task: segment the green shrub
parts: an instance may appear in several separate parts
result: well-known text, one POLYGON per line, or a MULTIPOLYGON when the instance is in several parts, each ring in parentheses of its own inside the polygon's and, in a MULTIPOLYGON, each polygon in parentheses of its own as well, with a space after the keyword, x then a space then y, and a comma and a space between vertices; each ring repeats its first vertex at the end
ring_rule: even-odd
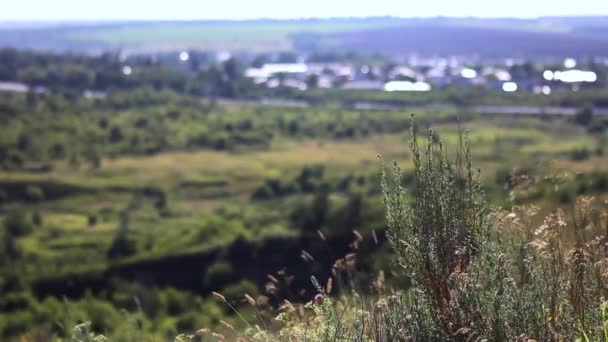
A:
POLYGON ((44 200, 44 193, 42 189, 40 187, 36 186, 28 186, 25 191, 25 196, 28 201, 36 203, 41 201, 44 200))
POLYGON ((42 226, 43 222, 43 217, 40 211, 39 210, 35 210, 32 215, 32 223, 37 226, 42 226))
POLYGON ((14 292, 5 294, 0 300, 0 312, 10 312, 22 310, 27 310, 32 308, 34 304, 35 300, 30 292, 14 292))
POLYGON ((88 225, 92 227, 96 225, 98 220, 98 219, 97 215, 93 214, 89 214, 87 218, 88 225))
POLYGON ((15 210, 8 213, 4 220, 4 225, 7 232, 12 236, 19 237, 23 236, 28 235, 33 232, 34 228, 31 218, 25 211, 19 210, 15 210))
POLYGON ((608 191, 608 174, 599 174, 598 176, 597 174, 593 182, 593 187, 595 191, 602 192, 608 191))
POLYGON ((255 284, 248 280, 241 280, 240 282, 230 285, 224 288, 221 292, 228 300, 236 300, 242 298, 245 294, 256 295, 258 291, 258 287, 255 284))
POLYGON ((108 251, 108 258, 113 259, 117 259, 131 256, 136 254, 137 250, 136 239, 129 234, 121 231, 117 235, 113 241, 108 251))
POLYGON ((579 110, 576 115, 574 119, 576 123, 580 125, 585 126, 589 125, 592 121, 593 117, 593 110, 592 106, 585 106, 585 107, 579 110))
POLYGON ((208 288, 213 288, 214 286, 226 284, 233 278, 233 269, 230 263, 226 261, 219 260, 214 263, 208 267, 205 273, 203 281, 203 285, 208 288))
MULTIPOLYGON (((472 312, 482 308, 474 307, 457 307, 461 304, 454 302, 454 291, 459 291, 452 277, 457 274, 465 274, 486 243, 489 228, 488 211, 478 173, 473 170, 468 138, 462 137, 456 149, 454 162, 448 159, 446 150, 431 130, 426 148, 419 148, 414 128, 412 130, 411 147, 415 172, 414 201, 410 201, 401 183, 402 178, 400 169, 395 165, 391 182, 383 172, 382 181, 389 230, 387 234, 396 254, 399 264, 411 279, 414 287, 420 295, 420 307, 411 308, 425 317, 423 331, 415 332, 417 340, 429 340, 453 335, 470 324, 481 324, 472 312)), ((472 296, 472 305, 481 298, 474 293, 465 293, 472 296)))
POLYGON ((264 200, 274 198, 275 194, 271 187, 266 183, 265 183, 253 191, 252 195, 252 199, 259 200, 264 200))
POLYGON ((591 152, 586 148, 580 148, 574 150, 570 152, 570 159, 574 160, 575 161, 581 161, 589 159, 591 155, 591 152))

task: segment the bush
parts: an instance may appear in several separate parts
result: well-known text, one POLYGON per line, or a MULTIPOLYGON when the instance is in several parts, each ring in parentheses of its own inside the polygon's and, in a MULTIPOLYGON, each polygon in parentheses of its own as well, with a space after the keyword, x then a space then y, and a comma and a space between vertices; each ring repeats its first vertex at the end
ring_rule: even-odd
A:
POLYGON ((425 316, 424 330, 416 333, 416 340, 431 340, 453 336, 470 324, 485 325, 473 313, 484 308, 477 307, 481 293, 464 293, 469 301, 461 303, 454 296, 460 289, 452 277, 458 274, 466 274, 487 241, 489 228, 488 211, 478 174, 472 168, 469 142, 465 135, 456 148, 456 158, 454 163, 447 158, 447 152, 430 131, 426 148, 422 149, 418 146, 415 130, 412 130, 411 147, 415 172, 414 200, 411 204, 401 184, 402 175, 398 166, 394 166, 392 183, 384 172, 382 182, 388 225, 387 235, 395 251, 397 260, 420 294, 419 305, 412 308, 417 314, 425 316))
POLYGON ((8 202, 9 198, 8 194, 4 189, 0 189, 0 204, 2 204, 8 202))
POLYGON ((39 212, 41 211, 36 210, 32 215, 32 223, 37 226, 41 226, 43 223, 43 218, 41 213, 39 212))
POLYGON ((580 125, 585 126, 589 125, 592 121, 593 117, 593 108, 590 106, 585 106, 585 107, 578 111, 574 119, 576 123, 580 125))
POLYGON ((25 191, 25 196, 28 201, 35 203, 39 202, 43 200, 44 200, 44 194, 43 190, 39 187, 35 186, 28 186, 25 191))
POLYGON ((89 214, 87 219, 89 227, 90 225, 91 227, 96 225, 98 220, 97 215, 93 214, 89 214))
POLYGON ((221 286, 228 283, 233 277, 233 268, 229 262, 219 260, 221 261, 217 261, 209 267, 208 267, 204 276, 203 283, 204 287, 211 288, 216 287, 219 285, 221 286))
POLYGON ((275 195, 274 191, 271 188, 267 183, 265 183, 253 191, 252 195, 252 199, 257 200, 265 200, 273 198, 275 195))
POLYGON ((157 190, 155 194, 157 198, 154 202, 154 205, 156 209, 160 212, 164 210, 168 209, 169 201, 167 193, 163 190, 157 190))
POLYGON ((4 225, 6 230, 10 235, 15 237, 19 237, 31 234, 33 231, 33 224, 31 219, 29 215, 23 211, 15 210, 8 213, 4 220, 4 225))
POLYGON ((593 182, 593 186, 594 190, 600 192, 604 192, 608 190, 608 174, 601 174, 596 176, 593 182))
POLYGON ((132 256, 137 252, 136 240, 128 235, 130 234, 120 231, 112 243, 108 252, 108 257, 111 259, 117 259, 132 256))
POLYGON ((224 288, 221 292, 228 300, 234 300, 242 298, 244 294, 256 295, 258 291, 258 287, 255 284, 248 280, 241 280, 240 282, 230 285, 224 288))
POLYGON ((570 159, 574 161, 583 161, 589 159, 591 155, 591 152, 586 148, 580 148, 574 150, 570 152, 570 159))

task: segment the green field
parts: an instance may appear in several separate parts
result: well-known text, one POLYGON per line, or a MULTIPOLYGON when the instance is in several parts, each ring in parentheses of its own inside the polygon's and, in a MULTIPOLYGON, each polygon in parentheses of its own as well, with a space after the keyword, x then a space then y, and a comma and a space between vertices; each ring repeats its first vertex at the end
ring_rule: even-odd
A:
POLYGON ((155 23, 123 26, 68 32, 66 38, 70 40, 90 42, 94 41, 114 45, 135 48, 163 49, 192 48, 215 50, 248 50, 256 52, 265 51, 287 51, 293 48, 292 34, 304 33, 321 34, 376 28, 389 27, 395 25, 391 20, 384 21, 380 20, 365 22, 352 22, 341 20, 334 21, 328 20, 316 20, 314 21, 287 21, 213 22, 155 23))
MULTIPOLYGON (((52 184, 69 185, 75 188, 74 193, 37 204, 28 204, 26 209, 40 211, 45 221, 33 234, 20 240, 25 254, 44 261, 44 270, 37 270, 36 275, 59 272, 48 265, 61 264, 61 268, 72 271, 78 268, 98 267, 119 226, 120 212, 136 199, 140 202, 130 217, 130 229, 150 246, 132 258, 138 259, 180 253, 189 253, 229 242, 236 236, 263 238, 267 235, 299 234, 290 227, 286 217, 264 202, 251 201, 251 196, 267 179, 294 178, 307 166, 320 165, 324 167, 324 179, 333 180, 354 173, 364 175, 372 182, 380 167, 377 154, 388 160, 397 160, 408 169, 407 128, 400 132, 386 134, 379 133, 339 140, 322 136, 315 138, 275 137, 267 148, 238 151, 193 150, 161 152, 153 155, 135 156, 123 155, 101 159, 101 168, 91 168, 86 165, 76 167, 69 162, 52 161, 52 171, 34 173, 7 171, 0 173, 0 182, 40 187, 43 191, 52 184), (147 188, 163 190, 169 199, 170 214, 154 209, 154 196, 138 196, 147 188), (249 215, 268 216, 275 228, 249 226, 238 221, 252 219, 249 215), (210 229, 209 219, 228 225, 220 231, 208 233, 202 241, 195 236, 210 229), (226 220, 218 211, 234 209, 244 215, 237 220, 226 220), (100 217, 99 222, 92 226, 86 221, 89 216, 100 217), (84 251, 93 265, 81 262, 84 251), (73 263, 65 256, 74 253, 73 263)), ((474 152, 487 184, 493 184, 496 172, 505 165, 520 166, 533 166, 538 162, 551 160, 569 170, 604 171, 605 157, 593 156, 581 162, 571 162, 570 153, 597 145, 596 139, 586 134, 583 129, 559 119, 544 121, 540 119, 477 116, 462 123, 471 133, 470 138, 475 147, 474 152)), ((441 140, 448 144, 457 143, 457 123, 441 121, 442 114, 425 113, 424 121, 432 123, 436 117, 438 124, 430 126, 439 131, 441 140)), ((230 113, 236 118, 251 110, 237 107, 221 108, 217 111, 230 113)), ((408 113, 390 112, 375 112, 375 119, 382 121, 384 116, 409 118, 408 113)), ((209 122, 189 119, 188 129, 203 128, 209 122)), ((325 116, 306 109, 306 120, 313 122, 325 116)), ((274 110, 289 118, 295 109, 279 108, 274 110)), ((4 208, 9 211, 21 205, 9 202, 4 208)), ((112 120, 127 127, 119 115, 112 120)), ((136 114, 129 112, 124 116, 133 119, 136 114)), ((378 201, 374 194, 368 201, 378 201)), ((265 113, 256 120, 264 120, 265 113)), ((341 113, 347 116, 355 113, 341 113)))
MULTIPOLYGON (((229 253, 235 247, 262 253, 276 244, 297 251, 316 239, 317 229, 338 245, 348 245, 354 228, 365 234, 385 231, 385 222, 379 186, 380 154, 387 165, 397 160, 411 183, 411 155, 408 148, 410 113, 401 111, 356 111, 332 107, 287 108, 252 105, 216 105, 173 95, 161 104, 138 105, 116 109, 103 103, 78 102, 70 109, 55 114, 44 100, 29 108, 20 98, 11 98, 16 108, 23 108, 22 114, 4 120, 0 142, 3 153, 0 187, 2 196, 0 219, 14 228, 14 236, 5 240, 2 251, 7 257, 2 265, 2 283, 7 292, 0 297, 0 305, 7 310, 0 315, 0 330, 5 338, 14 338, 27 329, 38 328, 41 334, 61 333, 51 324, 35 324, 50 311, 74 309, 76 316, 60 315, 65 325, 86 317, 110 317, 94 328, 116 337, 128 331, 121 319, 120 308, 133 309, 132 295, 144 298, 141 311, 146 331, 160 339, 204 326, 218 326, 218 319, 232 319, 209 299, 209 291, 220 290, 235 298, 245 292, 263 294, 263 282, 229 253), (146 269, 161 285, 147 286, 137 280, 136 271, 146 269), (166 268, 173 261, 195 262, 196 269, 166 268), (56 301, 64 294, 74 302, 68 305, 56 301)), ((479 167, 489 197, 495 205, 538 204, 543 213, 556 206, 568 206, 578 195, 593 195, 604 199, 608 186, 608 158, 604 152, 606 134, 592 134, 569 118, 558 118, 476 115, 423 111, 415 117, 421 134, 430 128, 438 132, 435 139, 453 147, 458 141, 458 125, 469 130, 475 163, 479 167)), ((385 246, 369 254, 371 264, 388 268, 385 246)), ((285 254, 279 262, 295 262, 285 254)))

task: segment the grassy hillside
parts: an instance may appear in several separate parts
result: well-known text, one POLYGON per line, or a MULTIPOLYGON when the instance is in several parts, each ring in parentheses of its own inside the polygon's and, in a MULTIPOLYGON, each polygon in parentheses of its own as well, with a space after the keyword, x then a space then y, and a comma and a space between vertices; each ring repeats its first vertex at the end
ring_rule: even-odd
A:
MULTIPOLYGON (((0 219, 2 223, 0 277, 0 338, 10 341, 22 336, 67 336, 66 328, 88 319, 94 322, 93 329, 122 341, 132 328, 119 310, 127 309, 146 335, 161 340, 206 326, 217 327, 221 318, 236 324, 235 317, 209 298, 211 291, 222 291, 237 307, 244 292, 268 300, 264 315, 271 315, 284 297, 296 302, 310 299, 309 275, 329 276, 336 257, 349 253, 358 234, 369 237, 359 250, 362 275, 371 270, 390 267, 384 236, 386 226, 381 198, 378 154, 402 164, 405 184, 413 182, 411 153, 406 150, 411 113, 402 111, 361 111, 319 106, 301 108, 230 104, 223 105, 166 92, 148 91, 145 96, 127 92, 100 100, 77 100, 66 106, 53 94, 32 99, 19 95, 0 97, 3 105, 0 133, 0 219), (268 294, 268 274, 289 279, 289 286, 268 294)), ((605 133, 591 132, 572 118, 525 117, 460 114, 454 112, 421 111, 417 114, 419 131, 438 129, 438 139, 451 146, 458 141, 459 123, 469 129, 476 165, 482 169, 482 180, 492 204, 504 205, 535 203, 542 214, 556 206, 569 206, 579 195, 594 195, 603 200, 608 190, 608 165, 605 133)), ((401 281, 397 275, 387 275, 387 281, 401 281)))
POLYGON ((0 45, 39 49, 87 51, 112 48, 153 51, 191 48, 195 49, 241 51, 285 51, 294 49, 321 50, 340 48, 346 50, 361 50, 367 53, 380 53, 399 54, 409 52, 416 52, 424 54, 485 54, 513 57, 520 56, 571 56, 573 51, 582 57, 606 54, 604 32, 608 24, 605 18, 546 18, 522 20, 518 19, 424 18, 347 18, 283 20, 218 21, 160 22, 116 22, 92 24, 69 24, 45 27, 4 27, 0 32, 0 45), (564 50, 563 46, 578 46, 573 50, 564 50), (511 50, 505 50, 504 46, 510 46, 511 50))

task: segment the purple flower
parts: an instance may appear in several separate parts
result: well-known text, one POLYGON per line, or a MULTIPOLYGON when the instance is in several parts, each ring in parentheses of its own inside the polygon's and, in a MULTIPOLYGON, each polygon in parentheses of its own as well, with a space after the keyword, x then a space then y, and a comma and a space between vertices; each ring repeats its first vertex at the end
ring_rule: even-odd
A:
POLYGON ((315 295, 314 300, 316 304, 322 304, 324 298, 323 294, 319 293, 320 294, 315 295))

